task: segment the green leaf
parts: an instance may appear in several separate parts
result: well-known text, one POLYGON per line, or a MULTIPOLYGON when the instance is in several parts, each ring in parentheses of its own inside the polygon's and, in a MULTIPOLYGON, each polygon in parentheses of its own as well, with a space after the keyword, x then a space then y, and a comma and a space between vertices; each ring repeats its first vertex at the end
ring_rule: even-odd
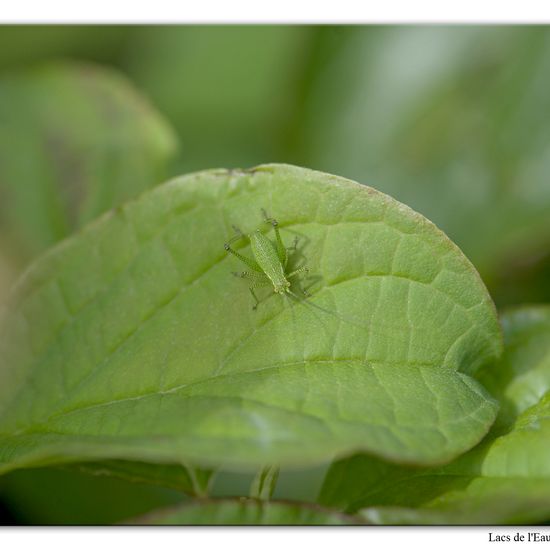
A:
POLYGON ((478 443, 495 419, 496 403, 472 376, 501 353, 501 335, 493 304, 473 267, 455 246, 426 219, 381 193, 341 178, 285 165, 270 165, 247 171, 210 171, 179 178, 106 215, 35 262, 19 282, 0 329, 0 471, 31 465, 111 459, 257 468, 266 464, 295 466, 320 464, 337 456, 363 450, 400 462, 428 464, 446 462, 478 443), (237 223, 247 233, 261 227, 268 231, 260 210, 262 206, 278 218, 283 239, 289 245, 295 235, 301 239, 292 264, 307 262, 311 271, 310 298, 299 303, 267 294, 256 312, 246 282, 230 274, 241 265, 222 247, 237 223))
POLYGON ((91 65, 71 63, 56 63, 3 75, 0 79, 0 232, 15 255, 24 261, 66 236, 96 216, 161 181, 166 177, 166 163, 175 151, 174 135, 163 119, 145 101, 122 76, 111 70, 91 65))
POLYGON ((268 502, 242 498, 238 500, 226 500, 200 501, 174 508, 155 512, 128 522, 132 524, 161 525, 349 525, 367 522, 333 511, 324 509, 318 506, 301 503, 279 502, 274 501, 268 502))
POLYGON ((351 513, 365 507, 362 513, 372 521, 386 523, 512 523, 547 521, 550 517, 550 452, 548 446, 550 435, 550 306, 518 308, 502 316, 506 346, 502 360, 492 369, 485 371, 484 378, 491 389, 502 400, 503 406, 489 437, 477 447, 450 464, 439 468, 406 468, 361 455, 335 463, 327 475, 319 500, 322 504, 339 507, 351 513))

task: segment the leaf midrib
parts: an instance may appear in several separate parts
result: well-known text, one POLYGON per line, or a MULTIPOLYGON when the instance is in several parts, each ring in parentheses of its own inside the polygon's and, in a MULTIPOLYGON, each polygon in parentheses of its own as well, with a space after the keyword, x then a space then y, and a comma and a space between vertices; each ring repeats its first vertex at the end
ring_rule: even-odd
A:
MULTIPOLYGON (((231 377, 235 378, 288 367, 306 366, 314 361, 298 361, 297 362, 277 363, 252 371, 223 374, 213 379, 204 379, 174 387, 168 390, 151 392, 129 397, 77 407, 67 410, 58 412, 50 416, 44 423, 45 428, 49 421, 80 412, 108 406, 130 401, 135 401, 146 398, 173 394, 182 389, 209 383, 215 380, 231 377)), ((220 399, 245 401, 258 404, 263 407, 272 408, 293 414, 298 414, 318 420, 328 428, 327 418, 300 410, 288 409, 279 405, 264 402, 244 396, 218 395, 209 395, 211 399, 220 399)), ((23 429, 13 433, 0 434, 8 437, 22 435, 44 434, 53 433, 64 436, 69 434, 46 429, 42 431, 36 425, 32 427, 23 429)), ((449 424, 463 422, 465 418, 475 419, 476 413, 484 407, 485 403, 481 401, 476 408, 463 415, 459 418, 448 421, 449 424)), ((317 360, 313 363, 325 363, 330 365, 336 363, 361 363, 361 361, 344 359, 338 360, 327 359, 323 360, 317 360)), ((364 429, 364 423, 348 419, 340 415, 338 421, 364 429)), ((386 429, 399 440, 401 439, 393 432, 392 426, 373 422, 369 420, 368 424, 374 426, 386 429)), ((448 445, 451 441, 436 421, 433 426, 434 430, 446 440, 448 445)), ((411 426, 399 422, 399 428, 413 431, 418 427, 413 419, 411 426)), ((422 372, 421 368, 437 368, 430 365, 416 367, 422 372)), ((427 391, 433 395, 432 391, 424 380, 427 391)), ((188 398, 196 397, 191 394, 188 398)), ((456 372, 449 369, 451 373, 456 372)))

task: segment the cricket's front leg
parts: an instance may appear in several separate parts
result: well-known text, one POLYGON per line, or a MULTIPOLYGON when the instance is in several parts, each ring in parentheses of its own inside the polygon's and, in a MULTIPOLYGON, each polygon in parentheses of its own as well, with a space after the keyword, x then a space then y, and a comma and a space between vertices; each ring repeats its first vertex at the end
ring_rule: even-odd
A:
MULTIPOLYGON (((303 266, 288 274, 287 277, 289 279, 293 277, 304 273, 307 274, 309 273, 309 269, 307 266, 303 266)), ((303 291, 304 296, 308 297, 312 295, 301 285, 300 284, 302 293, 303 291)))

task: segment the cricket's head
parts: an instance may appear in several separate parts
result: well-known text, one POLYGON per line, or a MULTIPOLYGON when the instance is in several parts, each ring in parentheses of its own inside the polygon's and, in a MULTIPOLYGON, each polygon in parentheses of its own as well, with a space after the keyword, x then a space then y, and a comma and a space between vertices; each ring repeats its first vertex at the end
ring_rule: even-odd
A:
POLYGON ((289 290, 291 285, 289 281, 288 280, 284 280, 281 284, 274 286, 274 292, 282 295, 291 291, 289 290))

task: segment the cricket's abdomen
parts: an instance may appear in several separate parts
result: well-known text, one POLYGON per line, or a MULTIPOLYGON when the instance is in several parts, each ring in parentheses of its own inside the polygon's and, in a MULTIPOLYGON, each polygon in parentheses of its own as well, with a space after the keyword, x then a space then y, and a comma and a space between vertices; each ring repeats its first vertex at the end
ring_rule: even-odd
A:
POLYGON ((250 243, 254 258, 265 274, 271 281, 274 287, 278 288, 285 285, 286 279, 283 266, 279 258, 275 247, 271 241, 259 231, 257 231, 250 235, 250 243))

